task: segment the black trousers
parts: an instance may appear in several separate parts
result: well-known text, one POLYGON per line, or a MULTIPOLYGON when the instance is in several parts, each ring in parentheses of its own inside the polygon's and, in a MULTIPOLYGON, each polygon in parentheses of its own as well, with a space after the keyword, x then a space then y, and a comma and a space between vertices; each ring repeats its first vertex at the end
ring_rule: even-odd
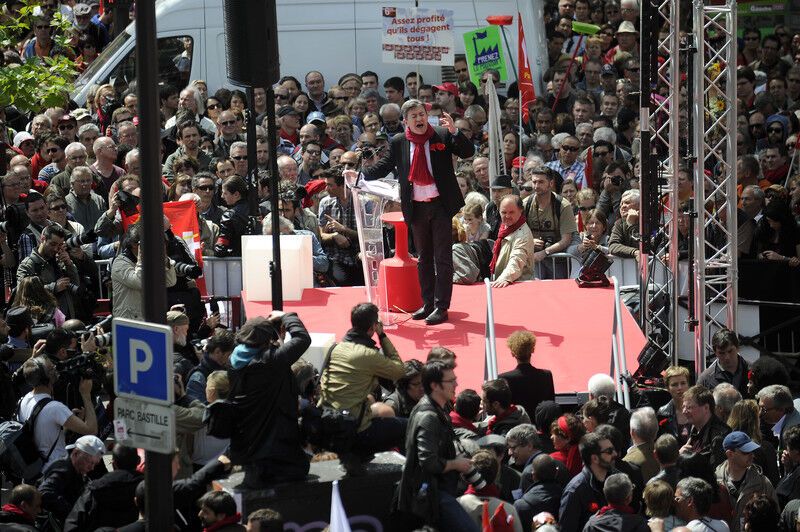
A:
POLYGON ((441 201, 437 198, 430 202, 414 202, 413 218, 410 224, 415 248, 418 254, 418 274, 423 302, 426 307, 447 310, 450 305, 452 294, 453 265, 452 254, 452 221, 441 201))

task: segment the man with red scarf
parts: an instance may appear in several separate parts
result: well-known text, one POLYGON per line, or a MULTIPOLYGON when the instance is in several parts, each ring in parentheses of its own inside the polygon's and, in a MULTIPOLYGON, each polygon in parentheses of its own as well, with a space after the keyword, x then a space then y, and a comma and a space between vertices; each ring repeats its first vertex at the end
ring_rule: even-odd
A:
POLYGON ((603 491, 607 501, 607 505, 601 507, 595 515, 590 518, 583 530, 585 532, 605 531, 612 530, 631 532, 648 532, 650 529, 645 518, 639 514, 630 506, 633 496, 633 485, 630 479, 623 473, 609 475, 603 486, 603 491))
POLYGON ((401 110, 406 131, 392 137, 388 153, 376 164, 364 172, 375 180, 393 172, 399 181, 402 212, 411 229, 416 249, 419 255, 418 270, 423 306, 411 316, 416 320, 425 320, 429 326, 447 321, 452 292, 452 278, 453 272, 451 219, 465 205, 454 174, 453 157, 468 158, 474 154, 474 144, 456 128, 451 116, 444 112, 440 118, 441 128, 428 124, 428 114, 425 104, 413 99, 404 103, 401 110))
MULTIPOLYGON (((0 523, 5 524, 11 530, 38 530, 35 526, 35 520, 42 510, 42 497, 40 493, 34 486, 26 484, 19 484, 12 489, 9 502, 1 507, 0 512, 0 523), (17 523, 18 527, 10 526, 17 523)), ((0 529, 5 529, 5 525, 0 525, 0 529)))
POLYGON ((500 205, 500 219, 501 223, 497 238, 494 243, 492 259, 490 263, 490 271, 493 276, 492 286, 496 288, 503 288, 517 281, 533 279, 534 257, 534 240, 523 213, 523 201, 518 195, 509 195, 502 199, 500 205))

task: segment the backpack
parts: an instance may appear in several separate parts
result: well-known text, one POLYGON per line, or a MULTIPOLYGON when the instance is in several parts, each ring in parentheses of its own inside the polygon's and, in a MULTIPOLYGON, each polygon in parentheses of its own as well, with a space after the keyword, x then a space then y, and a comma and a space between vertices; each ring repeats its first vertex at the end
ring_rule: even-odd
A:
MULTIPOLYGON (((16 420, 9 420, 0 422, 0 469, 10 476, 30 483, 41 475, 43 465, 51 456, 58 441, 57 437, 46 456, 42 456, 36 444, 34 434, 35 421, 45 406, 54 400, 49 397, 39 400, 27 420, 23 424, 16 420)), ((17 418, 19 420, 21 399, 17 406, 17 418)))

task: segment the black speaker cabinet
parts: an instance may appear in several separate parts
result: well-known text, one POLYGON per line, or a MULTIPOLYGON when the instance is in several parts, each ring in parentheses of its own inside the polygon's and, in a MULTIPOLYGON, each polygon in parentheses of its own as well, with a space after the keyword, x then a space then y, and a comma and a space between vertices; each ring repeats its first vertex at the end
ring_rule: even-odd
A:
POLYGON ((236 85, 251 87, 267 87, 277 82, 280 77, 276 7, 276 0, 224 0, 223 5, 227 60, 227 75, 230 82, 236 85))

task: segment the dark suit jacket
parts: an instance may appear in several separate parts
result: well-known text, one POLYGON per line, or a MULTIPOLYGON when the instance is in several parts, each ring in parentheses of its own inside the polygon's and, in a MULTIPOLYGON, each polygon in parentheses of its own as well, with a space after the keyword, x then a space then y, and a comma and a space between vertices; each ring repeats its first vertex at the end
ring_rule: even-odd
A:
MULTIPOLYGON (((465 205, 454 173, 452 154, 465 159, 474 155, 474 146, 470 140, 459 131, 451 135, 446 128, 430 126, 435 130, 429 142, 429 146, 443 145, 445 149, 429 150, 432 173, 442 202, 449 216, 453 216, 465 205)), ((399 183, 402 212, 408 224, 413 220, 413 197, 412 184, 408 179, 410 168, 411 144, 401 132, 390 139, 390 149, 376 165, 365 169, 365 174, 374 180, 393 172, 399 183)))
MULTIPOLYGON (((521 363, 513 370, 497 375, 507 381, 512 394, 512 403, 522 405, 529 414, 535 413, 537 405, 541 402, 547 400, 555 400, 553 377, 551 371, 536 368, 528 363, 521 363)), ((549 427, 542 430, 549 431, 549 427)))

